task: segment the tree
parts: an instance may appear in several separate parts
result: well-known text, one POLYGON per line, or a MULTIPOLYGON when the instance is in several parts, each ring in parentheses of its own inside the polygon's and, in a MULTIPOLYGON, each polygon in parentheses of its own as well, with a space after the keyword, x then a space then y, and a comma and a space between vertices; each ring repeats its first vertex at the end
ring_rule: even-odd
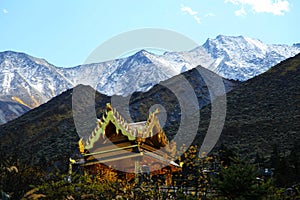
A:
POLYGON ((300 151, 300 145, 298 140, 297 142, 295 142, 289 156, 288 156, 291 169, 292 173, 292 181, 296 183, 300 183, 300 151))
POLYGON ((224 197, 230 199, 262 199, 267 196, 269 191, 271 187, 270 181, 266 182, 263 180, 258 178, 258 173, 254 165, 240 161, 227 166, 222 166, 220 171, 217 177, 213 179, 213 184, 217 193, 220 197, 224 197))
POLYGON ((228 166, 233 162, 235 162, 235 157, 236 159, 237 155, 234 151, 223 144, 221 144, 220 149, 219 147, 218 153, 220 161, 223 166, 228 166))

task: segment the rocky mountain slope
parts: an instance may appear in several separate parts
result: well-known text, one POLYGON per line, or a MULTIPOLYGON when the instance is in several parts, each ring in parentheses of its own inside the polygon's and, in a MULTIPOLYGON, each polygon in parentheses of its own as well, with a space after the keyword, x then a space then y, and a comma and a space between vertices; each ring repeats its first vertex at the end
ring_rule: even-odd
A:
POLYGON ((213 39, 208 39, 202 46, 209 54, 214 60, 214 63, 210 66, 208 68, 223 77, 230 79, 236 79, 242 81, 244 81, 254 77, 266 71, 273 66, 281 61, 293 56, 300 52, 299 46, 295 45, 291 46, 285 45, 271 45, 265 44, 259 40, 246 37, 242 36, 235 37, 231 37, 220 35, 213 39))
POLYGON ((129 57, 98 63, 82 65, 70 68, 59 68, 47 62, 46 60, 33 57, 26 54, 9 51, 0 53, 0 100, 4 101, 20 103, 30 108, 36 107, 67 90, 79 84, 89 85, 105 95, 121 95, 126 96, 138 91, 147 91, 155 85, 174 76, 200 65, 228 79, 240 80, 244 81, 264 72, 274 65, 281 61, 294 55, 300 51, 299 45, 296 44, 292 46, 284 45, 267 45, 258 40, 241 36, 237 37, 225 36, 220 35, 215 39, 209 39, 202 45, 190 51, 184 52, 167 52, 162 55, 155 55, 144 50, 140 51, 129 57))
POLYGON ((10 102, 0 101, 0 124, 3 124, 17 117, 30 110, 31 109, 21 104, 13 102, 10 102))
MULTIPOLYGON (((219 143, 223 143, 236 149, 236 151, 242 154, 246 154, 252 158, 258 153, 265 156, 269 156, 273 149, 273 145, 278 145, 279 152, 288 154, 294 143, 300 141, 300 76, 300 53, 294 57, 287 59, 269 70, 267 72, 241 84, 234 90, 227 94, 227 110, 226 121, 219 143)), ((201 111, 202 120, 200 126, 199 138, 206 131, 204 127, 207 127, 209 120, 209 115, 211 111, 209 106, 201 111)))
POLYGON ((51 98, 59 94, 63 91, 73 86, 71 82, 66 79, 58 70, 58 68, 50 64, 45 60, 36 58, 23 53, 19 53, 10 51, 0 53, 0 100, 10 101, 14 101, 22 104, 30 108, 33 108, 47 101, 51 98))

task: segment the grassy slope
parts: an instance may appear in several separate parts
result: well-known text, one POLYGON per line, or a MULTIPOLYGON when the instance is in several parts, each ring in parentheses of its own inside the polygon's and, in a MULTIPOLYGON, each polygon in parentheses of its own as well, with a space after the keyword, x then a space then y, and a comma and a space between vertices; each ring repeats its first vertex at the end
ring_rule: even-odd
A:
MULTIPOLYGON (((226 122, 219 143, 224 143, 234 148, 242 154, 251 156, 258 152, 265 155, 269 155, 274 144, 278 144, 282 152, 288 152, 294 142, 300 140, 300 53, 298 55, 280 63, 272 68, 267 72, 244 83, 227 95, 227 111, 226 122)), ((200 133, 205 133, 205 129, 208 119, 202 121, 200 128, 200 133)), ((210 112, 210 108, 208 107, 200 111, 204 117, 210 112)))

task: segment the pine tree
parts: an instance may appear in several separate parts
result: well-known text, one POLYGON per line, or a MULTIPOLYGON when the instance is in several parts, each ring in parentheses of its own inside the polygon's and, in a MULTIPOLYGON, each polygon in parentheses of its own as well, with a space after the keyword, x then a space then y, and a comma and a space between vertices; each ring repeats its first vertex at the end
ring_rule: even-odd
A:
POLYGON ((238 162, 232 164, 228 166, 222 166, 218 176, 214 179, 213 184, 215 188, 217 193, 222 197, 230 199, 263 199, 263 197, 267 196, 269 187, 267 182, 266 184, 264 181, 257 178, 258 174, 256 169, 254 165, 248 163, 238 162))

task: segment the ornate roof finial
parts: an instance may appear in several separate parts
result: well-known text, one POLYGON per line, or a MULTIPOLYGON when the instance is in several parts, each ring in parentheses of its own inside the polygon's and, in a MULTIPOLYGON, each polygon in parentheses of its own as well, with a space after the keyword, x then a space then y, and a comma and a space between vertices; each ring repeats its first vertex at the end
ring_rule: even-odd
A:
POLYGON ((156 108, 154 112, 151 114, 156 115, 160 113, 160 109, 158 108, 156 108))
POLYGON ((106 106, 107 111, 111 111, 112 109, 112 107, 110 103, 107 103, 106 106))

